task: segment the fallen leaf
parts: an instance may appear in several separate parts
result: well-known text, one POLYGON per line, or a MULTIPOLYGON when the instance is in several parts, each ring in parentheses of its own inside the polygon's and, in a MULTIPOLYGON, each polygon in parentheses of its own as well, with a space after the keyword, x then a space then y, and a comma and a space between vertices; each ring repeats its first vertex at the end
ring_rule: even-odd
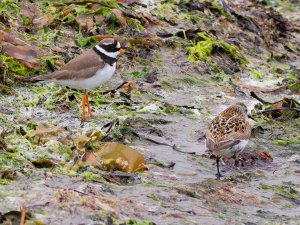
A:
POLYGON ((120 22, 121 22, 123 28, 127 28, 128 25, 127 22, 126 18, 121 10, 117 9, 112 9, 112 11, 120 22))
POLYGON ((76 17, 76 21, 80 26, 82 28, 88 32, 92 29, 94 24, 93 20, 93 16, 91 15, 81 14, 83 15, 79 15, 76 17))
POLYGON ((72 4, 68 7, 68 8, 63 11, 61 15, 63 16, 61 17, 65 17, 66 16, 73 11, 76 7, 76 5, 72 4))
POLYGON ((27 4, 24 2, 22 2, 21 6, 23 15, 29 19, 31 21, 32 21, 34 17, 38 14, 37 9, 33 3, 29 3, 27 4))
POLYGON ((105 17, 103 15, 99 14, 100 15, 94 15, 95 22, 100 25, 105 21, 105 17))
POLYGON ((50 13, 46 15, 40 17, 34 18, 33 22, 34 26, 38 29, 41 29, 47 26, 53 22, 54 20, 54 18, 50 13))
POLYGON ((37 52, 30 48, 25 46, 17 46, 9 44, 2 47, 2 52, 8 54, 6 55, 11 56, 19 60, 27 67, 33 69, 39 69, 41 68, 40 64, 37 59, 37 52))
POLYGON ((153 17, 150 13, 144 12, 142 14, 145 19, 152 23, 156 25, 158 25, 160 22, 157 18, 153 17))
POLYGON ((119 0, 115 1, 118 3, 122 3, 129 6, 133 4, 139 3, 142 1, 140 0, 119 0))
POLYGON ((10 33, 4 31, 0 31, 0 42, 1 44, 3 40, 4 41, 12 44, 15 45, 17 44, 17 41, 15 37, 12 36, 14 35, 8 34, 10 33))

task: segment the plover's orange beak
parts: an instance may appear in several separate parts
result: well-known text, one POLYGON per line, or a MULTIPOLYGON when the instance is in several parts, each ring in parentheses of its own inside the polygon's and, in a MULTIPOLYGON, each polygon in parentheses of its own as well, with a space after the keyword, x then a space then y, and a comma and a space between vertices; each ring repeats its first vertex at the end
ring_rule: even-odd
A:
POLYGON ((120 49, 119 52, 120 54, 124 54, 125 52, 125 50, 124 49, 120 49))

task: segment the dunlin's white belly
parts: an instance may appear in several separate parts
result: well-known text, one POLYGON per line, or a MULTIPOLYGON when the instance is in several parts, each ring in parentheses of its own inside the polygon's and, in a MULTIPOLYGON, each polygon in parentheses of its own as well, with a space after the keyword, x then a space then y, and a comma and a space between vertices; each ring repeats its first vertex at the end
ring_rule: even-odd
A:
POLYGON ((114 73, 116 69, 116 63, 114 63, 112 67, 108 64, 104 65, 106 66, 100 70, 97 71, 95 75, 91 77, 86 79, 66 80, 54 80, 54 82, 56 82, 63 86, 67 86, 74 89, 85 90, 90 90, 98 87, 110 79, 114 73))
POLYGON ((234 155, 234 154, 238 154, 242 152, 246 146, 248 142, 248 140, 240 140, 240 142, 232 147, 230 148, 214 151, 212 151, 213 154, 223 157, 230 157, 234 155))

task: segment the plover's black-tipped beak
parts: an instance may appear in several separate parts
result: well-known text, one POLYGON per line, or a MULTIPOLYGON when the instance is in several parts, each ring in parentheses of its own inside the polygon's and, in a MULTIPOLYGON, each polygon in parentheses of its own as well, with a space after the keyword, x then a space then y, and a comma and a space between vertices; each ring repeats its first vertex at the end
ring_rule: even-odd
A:
POLYGON ((121 48, 119 51, 120 54, 125 54, 126 51, 125 50, 121 48))

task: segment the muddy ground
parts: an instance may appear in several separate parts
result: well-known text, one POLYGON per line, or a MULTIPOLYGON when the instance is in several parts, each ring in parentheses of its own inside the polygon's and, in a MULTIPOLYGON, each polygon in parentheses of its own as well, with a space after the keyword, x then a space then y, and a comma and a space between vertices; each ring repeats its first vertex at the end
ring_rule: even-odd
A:
POLYGON ((251 224, 300 224, 300 119, 299 115, 300 89, 300 67, 299 42, 300 6, 297 1, 152 1, 105 1, 93 2, 75 1, 74 5, 63 1, 27 3, 3 1, 1 5, 1 39, 2 49, 1 59, 0 134, 0 224, 19 224, 20 208, 25 206, 27 213, 27 224, 251 224), (108 33, 116 36, 128 52, 119 58, 117 72, 111 81, 90 93, 90 101, 97 116, 86 123, 81 122, 81 93, 52 83, 29 84, 19 81, 21 76, 41 74, 58 68, 64 63, 95 43, 89 36, 102 37, 108 33), (224 177, 216 179, 216 167, 214 158, 205 151, 203 135, 211 119, 227 107, 238 101, 245 102, 252 117, 253 134, 241 158, 244 166, 234 167, 234 159, 224 159, 221 168, 224 177), (100 143, 109 141, 126 144, 141 153, 145 159, 145 170, 133 173, 126 173, 110 167, 93 166, 79 160, 84 153, 99 151, 100 143), (103 94, 121 84, 125 80, 135 80, 135 86, 126 86, 114 92, 103 94), (106 9, 96 14, 97 7, 106 9), (31 14, 40 13, 40 20, 31 14), (22 51, 11 46, 22 46, 22 51), (261 112, 272 108, 271 112, 261 112), (83 37, 78 33, 81 28, 83 37), (35 53, 29 52, 30 47, 35 53))

